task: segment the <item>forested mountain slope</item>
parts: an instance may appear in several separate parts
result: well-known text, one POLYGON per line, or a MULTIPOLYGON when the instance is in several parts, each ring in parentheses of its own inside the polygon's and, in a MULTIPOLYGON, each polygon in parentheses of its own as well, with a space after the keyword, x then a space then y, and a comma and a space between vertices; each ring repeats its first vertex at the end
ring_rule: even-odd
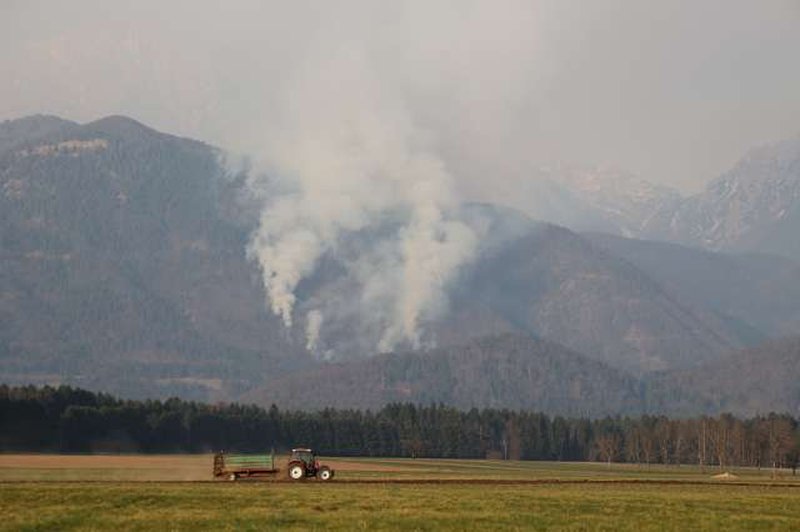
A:
POLYGON ((0 152, 0 254, 4 263, 0 273, 0 370, 6 382, 33 382, 66 380, 86 386, 138 396, 166 393, 203 397, 225 396, 248 383, 254 372, 268 374, 298 363, 304 354, 282 339, 277 321, 265 309, 258 282, 243 254, 248 231, 225 216, 226 182, 218 162, 218 151, 198 142, 161 134, 125 117, 111 117, 82 126, 53 119, 41 119, 54 127, 24 128, 18 124, 3 124, 4 139, 17 130, 27 132, 0 152))
MULTIPOLYGON (((501 316, 509 326, 562 344, 589 357, 623 370, 635 373, 685 366, 704 360, 712 360, 731 348, 743 344, 738 330, 715 315, 693 306, 668 291, 635 266, 592 245, 583 238, 565 228, 542 224, 482 256, 454 291, 454 313, 450 320, 458 320, 462 313, 469 313, 475 308, 501 316)), ((470 331, 470 323, 461 323, 463 330, 470 331)))
POLYGON ((361 361, 326 364, 269 382, 260 390, 248 394, 242 399, 267 406, 273 403, 286 408, 378 408, 390 402, 441 403, 467 409, 474 407, 488 407, 537 410, 561 414, 596 416, 640 411, 640 390, 637 380, 602 363, 594 361, 554 343, 523 336, 508 334, 474 340, 464 345, 435 349, 431 351, 381 355, 361 361))
MULTIPOLYGON (((753 295, 734 302, 761 321, 730 310, 721 285, 705 294, 689 281, 680 285, 653 261, 662 251, 640 259, 625 246, 616 247, 493 205, 464 205, 464 219, 486 231, 477 254, 449 287, 449 314, 422 325, 438 349, 375 357, 376 350, 351 341, 353 329, 343 327, 337 338, 339 364, 316 360, 305 348, 305 330, 288 329, 268 310, 258 268, 244 254, 254 221, 242 202, 245 176, 227 172, 218 149, 196 141, 165 135, 126 117, 110 117, 83 125, 52 117, 38 116, 0 124, 0 381, 8 383, 70 383, 132 397, 178 396, 206 400, 274 397, 320 405, 350 399, 370 404, 405 398, 538 409, 586 414, 640 411, 640 375, 720 361, 729 350, 793 327, 791 288, 780 294, 779 283, 794 280, 790 265, 756 266, 732 277, 745 283, 748 275, 773 279, 760 300, 758 284, 748 286, 753 295), (382 375, 394 384, 376 383, 371 379, 382 375), (324 381, 335 373, 338 384, 324 381)), ((314 279, 300 287, 298 305, 331 287, 337 256, 325 256, 314 279)), ((680 249, 676 261, 690 261, 680 249)))
POLYGON ((800 262, 774 255, 721 253, 669 243, 630 239, 603 234, 584 234, 588 240, 610 253, 629 262, 646 273, 672 293, 691 304, 713 312, 739 326, 742 334, 751 343, 757 343, 765 338, 787 336, 800 332, 800 262))
POLYGON ((732 352, 715 361, 689 369, 656 372, 639 379, 550 342, 525 336, 506 334, 473 340, 464 345, 436 349, 425 353, 400 353, 377 356, 367 360, 325 364, 268 382, 263 387, 242 396, 241 400, 267 406, 274 404, 286 408, 320 409, 325 407, 375 409, 390 403, 405 402, 420 404, 440 403, 465 409, 487 407, 539 410, 553 414, 597 417, 611 415, 642 414, 680 416, 715 415, 726 412, 749 416, 777 412, 796 416, 800 411, 800 337, 772 341, 749 349, 732 352))
POLYGON ((740 415, 762 414, 774 411, 798 415, 800 411, 800 336, 770 342, 734 353, 718 361, 689 370, 669 372, 654 375, 648 385, 650 395, 649 408, 672 413, 721 412, 734 412, 740 415))

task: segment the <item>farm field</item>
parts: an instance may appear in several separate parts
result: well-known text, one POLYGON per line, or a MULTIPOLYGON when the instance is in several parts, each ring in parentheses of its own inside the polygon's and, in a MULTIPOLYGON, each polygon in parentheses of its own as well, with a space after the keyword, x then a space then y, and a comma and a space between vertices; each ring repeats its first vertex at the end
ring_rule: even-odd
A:
POLYGON ((701 471, 694 467, 648 467, 586 463, 515 462, 472 460, 345 459, 323 460, 337 470, 336 480, 327 484, 312 480, 296 483, 285 480, 228 482, 210 481, 211 455, 106 456, 0 455, 0 530, 109 529, 129 530, 308 529, 514 529, 529 528, 584 529, 800 529, 800 482, 788 472, 773 481, 768 471, 733 470, 738 478, 729 482, 711 479, 716 470, 701 471))
MULTIPOLYGON (((337 481, 458 481, 464 480, 501 481, 635 481, 705 482, 718 483, 712 478, 721 471, 715 467, 646 465, 587 462, 508 461, 492 460, 370 458, 330 458, 320 457, 321 461, 335 468, 337 481)), ((44 454, 0 454, 0 481, 212 481, 212 454, 138 455, 66 455, 44 454)), ((800 475, 794 476, 786 469, 774 476, 771 469, 734 468, 729 471, 738 477, 727 482, 783 484, 800 486, 800 475)), ((286 471, 286 455, 276 455, 276 466, 286 471)), ((277 480, 287 480, 280 475, 277 480)))

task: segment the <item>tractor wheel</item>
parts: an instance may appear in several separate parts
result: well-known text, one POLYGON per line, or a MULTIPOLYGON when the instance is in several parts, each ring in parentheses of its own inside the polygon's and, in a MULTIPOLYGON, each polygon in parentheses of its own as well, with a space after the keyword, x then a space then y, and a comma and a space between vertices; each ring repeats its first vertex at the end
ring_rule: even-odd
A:
POLYGON ((333 471, 327 466, 322 466, 319 470, 317 475, 319 479, 323 481, 327 481, 330 480, 333 476, 333 471))
POLYGON ((305 476, 305 470, 302 464, 293 464, 289 466, 288 472, 289 476, 292 480, 302 480, 305 476))
POLYGON ((229 481, 234 481, 238 480, 238 475, 235 473, 231 473, 228 478, 229 481))

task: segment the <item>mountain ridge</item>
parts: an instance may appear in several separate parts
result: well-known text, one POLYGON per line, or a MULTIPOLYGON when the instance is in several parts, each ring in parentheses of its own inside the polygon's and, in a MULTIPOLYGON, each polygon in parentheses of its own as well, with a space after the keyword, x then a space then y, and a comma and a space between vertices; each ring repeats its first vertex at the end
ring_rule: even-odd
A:
MULTIPOLYGON (((302 388, 305 375, 318 375, 324 365, 306 352, 303 324, 289 330, 268 310, 259 272, 244 254, 252 221, 239 216, 242 176, 230 176, 220 160, 221 150, 202 142, 164 134, 126 117, 109 117, 83 125, 46 117, 16 124, 22 131, 0 149, 0 254, 0 379, 13 384, 66 382, 136 398, 176 395, 192 399, 221 400, 245 396, 267 383, 285 381, 302 388)), ((728 352, 745 344, 737 326, 722 318, 684 287, 682 292, 667 285, 655 268, 562 227, 535 222, 518 212, 489 205, 464 207, 468 222, 489 224, 479 259, 460 276, 451 293, 451 312, 445 319, 423 324, 439 341, 439 358, 455 376, 448 389, 459 402, 470 396, 457 367, 460 360, 482 393, 488 393, 476 367, 494 357, 494 380, 507 383, 520 398, 533 397, 526 386, 545 383, 552 392, 553 408, 593 408, 549 378, 581 383, 588 395, 630 410, 639 399, 641 376, 654 371, 679 371, 696 363, 712 365, 724 360, 728 352), (526 353, 552 372, 551 377, 538 372, 526 353), (459 358, 458 348, 471 342, 475 345, 459 358), (529 376, 529 381, 513 381, 515 371, 529 376), (504 334, 533 340, 496 340, 504 334), (587 367, 598 375, 597 381, 585 376, 587 367), (606 392, 597 388, 600 382, 609 382, 606 392)), ((331 275, 303 285, 299 305, 321 287, 331 289, 331 275)), ((354 359, 352 363, 367 375, 380 363, 354 359)), ((333 338, 347 355, 348 328, 333 338)), ((422 352, 406 355, 421 366, 430 363, 422 352)), ((373 355, 374 351, 352 349, 354 357, 373 355)), ((324 266, 336 269, 335 257, 323 259, 324 266)), ((0 135, 14 128, 3 122, 0 135)), ((497 388, 494 396, 512 398, 497 388)))
MULTIPOLYGON (((600 168, 553 167, 533 172, 560 186, 571 199, 570 205, 573 212, 565 220, 556 220, 578 231, 594 231, 612 233, 627 237, 667 241, 718 251, 770 253, 800 260, 800 239, 795 238, 800 225, 800 136, 757 146, 749 150, 727 171, 712 180, 698 193, 685 196, 668 187, 658 186, 625 172, 600 168)), ((539 207, 534 203, 531 213, 536 215, 539 207)), ((547 217, 554 217, 544 208, 541 212, 547 217)))

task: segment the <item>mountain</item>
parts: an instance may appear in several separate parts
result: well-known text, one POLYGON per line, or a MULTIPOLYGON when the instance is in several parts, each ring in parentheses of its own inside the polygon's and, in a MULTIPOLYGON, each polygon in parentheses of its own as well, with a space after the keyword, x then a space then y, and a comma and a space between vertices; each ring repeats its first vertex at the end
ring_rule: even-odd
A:
MULTIPOLYGON (((614 367, 634 374, 685 366, 713 359, 745 343, 738 327, 719 316, 687 302, 666 290, 639 268, 592 245, 583 237, 562 227, 535 222, 515 210, 484 204, 469 204, 462 208, 462 219, 484 233, 475 261, 464 266, 449 286, 450 312, 439 318, 422 324, 426 340, 439 346, 463 344, 466 339, 509 333, 532 335, 553 341, 614 367)), ((305 283, 298 306, 300 316, 305 313, 307 300, 317 304, 329 294, 351 293, 346 277, 335 275, 347 269, 337 261, 349 260, 340 252, 324 257, 315 280, 305 283)), ((360 324, 340 314, 333 326, 326 324, 321 330, 320 343, 325 351, 335 349, 337 359, 356 358, 371 354, 375 344, 363 344, 361 335, 355 334, 360 324)))
POLYGON ((693 305, 714 313, 739 328, 741 337, 748 343, 758 343, 768 338, 790 336, 800 330, 800 262, 774 255, 712 252, 698 248, 669 243, 624 238, 606 234, 589 233, 582 235, 595 245, 639 268, 670 292, 693 305))
POLYGON ((627 172, 611 168, 585 168, 560 166, 553 168, 543 168, 539 171, 548 181, 556 183, 567 189, 572 197, 579 198, 584 204, 583 212, 589 215, 572 223, 563 223, 568 227, 578 230, 592 229, 628 236, 638 235, 653 223, 653 217, 660 213, 675 209, 681 202, 682 198, 676 190, 668 187, 656 185, 627 172))
POLYGON ((796 237, 800 224, 800 137, 756 148, 747 153, 733 168, 709 184, 702 193, 688 198, 674 211, 653 221, 641 234, 645 237, 665 239, 704 247, 715 250, 750 251, 781 254, 789 257, 800 258, 800 239, 796 237))
POLYGON ((249 230, 232 217, 231 194, 235 184, 221 169, 218 150, 199 142, 163 134, 125 117, 109 117, 83 126, 43 116, 2 125, 3 149, 0 153, 0 248, 0 373, 5 382, 69 382, 133 396, 176 394, 200 398, 230 397, 264 375, 294 367, 310 358, 283 336, 280 324, 266 311, 259 281, 243 252, 249 230))
POLYGON ((730 412, 747 416, 772 412, 788 413, 796 417, 800 412, 800 336, 765 343, 756 347, 736 352, 725 358, 690 370, 668 372, 654 375, 648 384, 650 408, 675 414, 682 414, 730 412))
POLYGON ((600 168, 581 168, 566 166, 542 168, 533 172, 529 183, 525 183, 511 203, 538 218, 580 231, 601 232, 642 239, 666 241, 717 251, 752 252, 780 255, 800 260, 800 240, 796 237, 800 226, 800 137, 753 148, 729 170, 714 180, 700 193, 684 197, 673 189, 655 185, 622 171, 600 168))
MULTIPOLYGON (((345 314, 333 339, 340 348, 339 363, 321 362, 306 351, 302 323, 289 331, 267 308, 259 270, 244 254, 257 215, 245 200, 247 175, 226 170, 221 150, 200 142, 161 133, 126 117, 115 116, 82 125, 47 116, 0 123, 0 380, 9 384, 65 382, 131 397, 178 395, 189 399, 226 400, 249 397, 268 386, 293 387, 332 402, 336 394, 362 395, 371 401, 402 399, 405 387, 382 388, 367 379, 382 372, 399 383, 420 378, 414 397, 467 404, 472 396, 493 405, 540 405, 566 412, 600 412, 590 402, 632 412, 643 374, 717 363, 731 350, 755 341, 751 328, 767 336, 793 327, 789 289, 780 300, 778 285, 793 279, 786 264, 784 277, 776 276, 766 296, 744 315, 726 311, 723 284, 704 298, 647 262, 559 226, 536 222, 514 210, 481 203, 463 206, 463 218, 484 234, 476 260, 463 268, 450 285, 450 313, 422 325, 439 349, 373 357, 375 347, 359 344, 345 314), (323 379, 347 380, 349 373, 364 376, 363 386, 326 392, 323 379), (413 367, 438 377, 437 363, 451 384, 423 380, 413 367), (760 322, 746 317, 756 314, 760 304, 766 309, 760 322)), ((341 256, 324 256, 316 273, 298 288, 298 308, 340 286, 341 256)), ((357 233, 347 245, 369 246, 369 233, 357 233)), ((269 388, 276 397, 294 397, 288 388, 269 388)), ((755 267, 740 274, 740 282, 747 283, 747 275, 764 275, 755 267)))
POLYGON ((441 403, 467 409, 474 407, 490 407, 539 410, 557 414, 595 416, 639 412, 641 401, 638 381, 626 374, 553 343, 530 337, 508 334, 477 339, 462 345, 435 349, 426 353, 417 352, 381 355, 364 360, 323 364, 313 369, 269 382, 262 388, 247 394, 242 399, 266 406, 273 404, 288 408, 314 409, 327 407, 348 408, 378 408, 390 402, 441 403))
POLYGON ((16 120, 12 120, 0 122, 0 153, 13 149, 17 146, 58 131, 62 129, 67 129, 79 126, 76 123, 53 116, 47 115, 36 115, 16 120))
MULTIPOLYGON (((593 245, 584 238, 564 228, 546 224, 533 224, 531 229, 484 252, 452 292, 453 310, 444 325, 462 332, 459 337, 468 336, 475 329, 474 316, 480 316, 502 326, 498 331, 515 330, 549 339, 616 368, 635 373, 685 366, 715 358, 733 347, 743 345, 737 329, 715 315, 693 306, 665 289, 639 268, 593 245)), ((479 334, 489 333, 478 325, 479 334)))
POLYGON ((683 200, 679 192, 668 187, 656 185, 627 172, 609 167, 584 167, 564 165, 536 167, 529 175, 516 179, 512 192, 501 188, 487 192, 494 201, 517 209, 537 219, 579 231, 597 231, 628 236, 636 236, 653 224, 654 217, 677 208, 683 200))

